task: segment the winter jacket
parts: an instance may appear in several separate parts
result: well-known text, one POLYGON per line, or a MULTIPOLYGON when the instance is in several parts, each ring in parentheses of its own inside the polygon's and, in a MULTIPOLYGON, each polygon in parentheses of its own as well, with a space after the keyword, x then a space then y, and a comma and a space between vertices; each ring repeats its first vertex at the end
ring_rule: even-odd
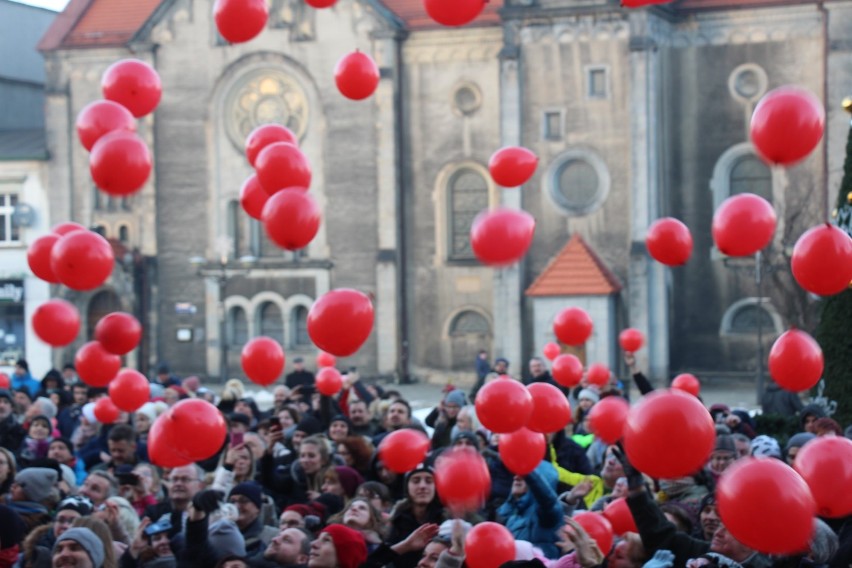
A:
POLYGON ((559 557, 559 551, 555 544, 560 539, 557 534, 563 523, 563 511, 556 494, 557 472, 550 463, 543 461, 536 469, 524 478, 529 490, 520 497, 510 496, 498 510, 498 514, 505 519, 505 525, 517 540, 526 540, 542 550, 548 558, 554 559, 559 557))

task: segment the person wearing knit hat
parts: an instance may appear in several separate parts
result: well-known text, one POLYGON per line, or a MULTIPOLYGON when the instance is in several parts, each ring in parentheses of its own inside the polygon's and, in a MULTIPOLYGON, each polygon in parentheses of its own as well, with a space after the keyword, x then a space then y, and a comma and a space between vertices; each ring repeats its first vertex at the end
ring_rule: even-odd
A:
POLYGON ((26 418, 30 419, 36 416, 41 415, 47 416, 49 420, 56 418, 57 412, 57 408, 51 399, 43 396, 35 399, 35 400, 27 411, 26 418))
POLYGON ((807 405, 800 411, 799 416, 803 431, 816 434, 814 430, 814 424, 817 419, 825 417, 826 415, 824 408, 817 404, 812 403, 807 405))
POLYGON ((56 541, 53 551, 53 566, 76 566, 82 568, 102 568, 105 558, 104 545, 98 536, 88 528, 80 527, 75 527, 64 532, 56 541))
POLYGON ((452 447, 464 446, 473 448, 478 451, 480 450, 480 439, 478 435, 472 432, 464 431, 459 431, 452 437, 452 447))
POLYGON ((321 433, 322 431, 322 425, 316 418, 310 415, 304 415, 295 428, 294 433, 299 432, 303 433, 300 440, 308 436, 321 433))
POLYGON ((349 418, 342 414, 340 414, 333 417, 329 423, 328 432, 328 437, 336 444, 340 442, 351 434, 352 430, 352 423, 349 418))
POLYGON ((316 540, 311 543, 310 556, 308 564, 309 568, 357 568, 367 560, 367 546, 363 535, 358 531, 339 524, 332 524, 321 530, 316 540))
POLYGON ((91 515, 94 509, 93 505, 87 497, 72 496, 61 501, 56 510, 55 516, 53 520, 52 530, 54 539, 59 537, 66 531, 72 527, 72 525, 77 519, 91 515))
POLYGON ((228 501, 237 507, 238 516, 235 522, 244 540, 247 555, 252 556, 261 552, 279 532, 275 527, 265 526, 260 516, 261 509, 263 505, 263 494, 261 486, 254 482, 244 482, 233 487, 228 496, 228 501))
POLYGON ((42 415, 38 415, 30 420, 29 427, 27 431, 27 435, 22 442, 19 452, 19 458, 22 464, 27 465, 31 465, 34 460, 47 457, 53 427, 49 417, 42 415))
POLYGON ((788 465, 792 465, 798 452, 802 446, 816 438, 816 435, 808 432, 801 432, 791 436, 785 447, 786 459, 788 465))
POLYGON ((322 493, 330 493, 335 494, 348 501, 354 497, 358 488, 364 481, 363 477, 355 470, 347 466, 336 466, 326 471, 321 489, 322 493))
POLYGON ((587 400, 592 402, 592 404, 596 404, 600 399, 600 395, 594 390, 590 388, 583 388, 579 393, 577 397, 579 401, 587 400))
POLYGON ((15 481, 12 488, 12 499, 15 501, 30 501, 36 503, 42 503, 54 497, 58 494, 56 490, 56 485, 58 478, 58 472, 54 469, 39 467, 30 467, 19 472, 15 477, 15 481))
POLYGON ((780 446, 775 438, 765 435, 760 435, 753 439, 751 443, 751 455, 755 457, 769 457, 778 459, 782 459, 780 446))
POLYGON ((228 500, 233 502, 231 497, 238 496, 243 496, 253 503, 259 509, 263 503, 263 498, 261 486, 253 482, 246 482, 235 485, 231 490, 228 496, 228 500))
POLYGON ((720 435, 716 437, 715 446, 710 456, 708 463, 708 468, 711 474, 717 478, 721 475, 723 471, 733 463, 737 455, 735 442, 731 435, 720 435))

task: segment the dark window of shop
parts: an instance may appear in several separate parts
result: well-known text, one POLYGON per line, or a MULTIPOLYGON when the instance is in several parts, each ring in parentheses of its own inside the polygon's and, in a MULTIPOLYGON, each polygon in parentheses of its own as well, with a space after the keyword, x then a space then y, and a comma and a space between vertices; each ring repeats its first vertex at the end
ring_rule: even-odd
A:
POLYGON ((25 358, 25 329, 24 306, 24 293, 23 280, 0 280, 0 365, 13 366, 18 359, 25 358))
POLYGON ((18 243, 20 239, 18 227, 13 222, 13 216, 15 208, 18 203, 18 195, 15 193, 4 192, 0 194, 0 244, 7 244, 18 243))

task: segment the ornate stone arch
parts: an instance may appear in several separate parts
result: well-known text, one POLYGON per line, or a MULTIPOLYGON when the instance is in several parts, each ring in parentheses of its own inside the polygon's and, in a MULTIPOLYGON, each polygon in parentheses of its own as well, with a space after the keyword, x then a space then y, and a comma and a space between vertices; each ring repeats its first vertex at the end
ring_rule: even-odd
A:
POLYGON ((720 336, 739 336, 756 334, 756 330, 752 330, 750 321, 756 317, 762 317, 769 326, 764 326, 764 332, 768 335, 773 333, 779 334, 784 332, 783 319, 771 302, 769 298, 748 297, 737 301, 728 308, 722 318, 719 331, 720 336))
MULTIPOLYGON (((287 338, 287 329, 285 315, 287 312, 287 307, 284 299, 280 294, 269 291, 264 291, 253 296, 251 300, 251 318, 254 324, 254 336, 271 334, 276 340, 279 340, 282 344, 286 344, 287 338), (279 320, 275 327, 264 329, 264 325, 263 318, 266 310, 272 307, 277 311, 279 320), (280 327, 280 337, 276 333, 270 334, 269 330, 277 331, 280 327)), ((274 326, 276 322, 268 322, 265 324, 274 326)))
POLYGON ((467 225, 479 211, 489 209, 499 203, 498 188, 491 179, 487 167, 475 161, 465 160, 446 165, 438 174, 433 191, 433 199, 435 210, 435 241, 436 245, 434 261, 435 265, 456 261, 474 261, 473 255, 462 251, 460 243, 455 247, 456 255, 451 240, 454 233, 457 237, 465 230, 457 224, 454 232, 452 225, 455 214, 464 218, 458 220, 463 225, 467 225), (467 191, 468 195, 455 199, 455 207, 453 201, 453 191, 462 189, 461 184, 467 185, 480 179, 485 193, 487 203, 477 203, 482 200, 473 196, 471 191, 467 191), (470 205, 466 211, 463 201, 467 201, 470 205))
POLYGON ((484 349, 490 351, 493 337, 493 322, 489 312, 478 306, 467 305, 453 311, 444 321, 442 332, 443 339, 442 344, 446 346, 444 354, 444 361, 448 368, 459 371, 465 371, 470 370, 479 350, 484 349))

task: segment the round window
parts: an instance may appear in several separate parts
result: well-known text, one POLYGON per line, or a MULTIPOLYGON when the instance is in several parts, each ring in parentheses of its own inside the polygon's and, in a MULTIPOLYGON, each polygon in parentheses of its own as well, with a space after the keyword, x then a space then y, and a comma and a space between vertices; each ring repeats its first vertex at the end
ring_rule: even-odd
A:
POLYGON ((455 111, 464 116, 469 116, 475 113, 481 107, 482 101, 482 97, 478 88, 472 84, 463 84, 454 90, 452 103, 455 111))
POLYGON ((567 214, 573 216, 581 216, 589 214, 598 208, 605 200, 609 190, 609 174, 603 161, 595 155, 584 151, 572 151, 564 154, 552 163, 549 169, 549 175, 545 176, 545 181, 548 185, 547 190, 554 204, 567 214))

